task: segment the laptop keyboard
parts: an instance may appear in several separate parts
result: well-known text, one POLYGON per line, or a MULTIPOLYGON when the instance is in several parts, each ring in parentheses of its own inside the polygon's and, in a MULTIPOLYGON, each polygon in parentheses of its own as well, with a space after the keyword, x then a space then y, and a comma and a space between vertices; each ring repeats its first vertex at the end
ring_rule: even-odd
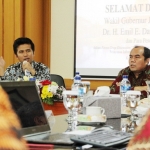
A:
POLYGON ((91 144, 91 145, 99 147, 107 147, 120 144, 123 143, 128 142, 132 136, 132 134, 130 133, 128 133, 116 130, 101 130, 99 131, 90 133, 90 134, 82 136, 75 136, 71 138, 71 140, 77 143, 91 144))

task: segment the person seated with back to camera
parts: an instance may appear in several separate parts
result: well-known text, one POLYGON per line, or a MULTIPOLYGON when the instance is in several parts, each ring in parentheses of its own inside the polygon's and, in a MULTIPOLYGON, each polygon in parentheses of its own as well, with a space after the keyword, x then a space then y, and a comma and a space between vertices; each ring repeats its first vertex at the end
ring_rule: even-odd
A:
POLYGON ((51 79, 50 74, 50 69, 42 63, 36 62, 33 60, 35 52, 35 48, 34 44, 31 39, 30 39, 26 37, 20 37, 14 41, 13 48, 14 53, 17 58, 18 58, 19 62, 11 65, 9 67, 8 66, 4 72, 5 61, 1 55, 0 60, 0 80, 14 80, 14 81, 19 79, 22 80, 25 75, 25 70, 28 70, 30 73, 32 77, 33 75, 36 79, 41 80, 49 80, 51 79), (24 62, 26 63, 23 63, 24 62))
POLYGON ((147 86, 145 81, 150 80, 150 67, 149 63, 150 57, 150 49, 146 48, 148 47, 140 46, 136 46, 130 51, 129 60, 129 66, 121 70, 115 80, 110 87, 110 94, 119 94, 120 90, 120 83, 122 80, 123 75, 128 75, 128 78, 131 84, 131 90, 141 91, 141 99, 142 99, 147 97, 147 86))

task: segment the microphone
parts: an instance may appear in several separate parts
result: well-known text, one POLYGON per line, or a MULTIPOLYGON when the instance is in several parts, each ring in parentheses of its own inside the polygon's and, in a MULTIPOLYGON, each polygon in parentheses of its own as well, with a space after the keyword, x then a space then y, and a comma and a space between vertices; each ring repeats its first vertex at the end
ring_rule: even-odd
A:
MULTIPOLYGON (((26 68, 24 71, 25 71, 25 76, 29 76, 27 77, 31 76, 30 71, 29 72, 26 68)), ((27 63, 27 61, 23 61, 23 64, 27 63)))

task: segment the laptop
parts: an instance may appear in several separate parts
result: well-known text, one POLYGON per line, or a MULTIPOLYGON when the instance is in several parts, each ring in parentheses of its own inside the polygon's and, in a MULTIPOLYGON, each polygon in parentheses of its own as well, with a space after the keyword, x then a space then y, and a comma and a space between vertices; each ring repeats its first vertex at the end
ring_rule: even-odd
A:
POLYGON ((55 134, 51 134, 51 128, 48 122, 42 103, 41 99, 38 93, 37 87, 35 81, 0 81, 0 84, 7 93, 9 96, 10 101, 12 105, 20 120, 22 126, 21 131, 22 134, 28 142, 47 143, 68 145, 73 144, 73 141, 69 140, 72 135, 62 134, 61 133, 55 134))

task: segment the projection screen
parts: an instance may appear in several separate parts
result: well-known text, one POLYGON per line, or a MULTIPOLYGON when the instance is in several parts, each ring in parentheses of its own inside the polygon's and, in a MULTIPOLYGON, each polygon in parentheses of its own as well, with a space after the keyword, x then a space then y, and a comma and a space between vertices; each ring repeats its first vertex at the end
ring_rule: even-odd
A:
POLYGON ((128 66, 128 62, 129 54, 130 50, 135 46, 139 46, 139 45, 143 46, 150 47, 150 0, 103 0, 105 1, 97 0, 76 0, 75 25, 75 53, 74 66, 75 72, 80 72, 81 76, 86 78, 112 78, 116 77, 119 71, 123 68, 128 66))

